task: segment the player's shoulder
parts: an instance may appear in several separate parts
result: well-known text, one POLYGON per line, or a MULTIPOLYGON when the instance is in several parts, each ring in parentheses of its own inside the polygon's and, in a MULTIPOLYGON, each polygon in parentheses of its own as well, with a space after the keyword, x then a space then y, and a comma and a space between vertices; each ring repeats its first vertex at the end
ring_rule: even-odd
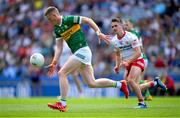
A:
POLYGON ((117 39, 117 34, 113 35, 111 35, 111 40, 113 41, 117 39))
POLYGON ((65 15, 63 16, 62 17, 62 26, 69 23, 71 20, 73 16, 71 15, 65 15))
POLYGON ((62 17, 64 18, 62 19, 70 19, 76 17, 80 17, 77 15, 67 15, 62 17))
POLYGON ((58 25, 55 25, 54 28, 54 33, 58 33, 59 28, 58 25))
POLYGON ((134 34, 133 33, 129 31, 125 31, 127 36, 134 36, 134 34))
POLYGON ((138 38, 135 34, 131 33, 133 32, 125 31, 126 33, 126 37, 130 38, 131 39, 137 39, 135 38, 139 39, 138 38))
POLYGON ((72 16, 68 15, 65 15, 67 16, 62 16, 62 19, 65 20, 66 20, 72 16))

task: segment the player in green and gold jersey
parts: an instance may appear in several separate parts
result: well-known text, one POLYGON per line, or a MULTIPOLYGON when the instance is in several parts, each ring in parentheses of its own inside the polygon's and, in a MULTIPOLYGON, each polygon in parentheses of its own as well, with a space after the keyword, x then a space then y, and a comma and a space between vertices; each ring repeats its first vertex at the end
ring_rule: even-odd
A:
POLYGON ((45 12, 45 16, 48 18, 49 22, 53 24, 54 26, 54 30, 56 37, 56 45, 54 57, 51 63, 48 67, 49 68, 48 75, 51 76, 55 73, 55 68, 58 60, 61 54, 63 47, 63 43, 65 40, 73 54, 73 55, 69 57, 69 58, 58 72, 60 83, 61 98, 59 102, 57 102, 54 104, 48 104, 48 107, 58 110, 63 112, 67 110, 66 100, 68 91, 68 82, 67 77, 71 72, 75 70, 79 70, 84 80, 90 88, 98 88, 113 87, 120 88, 120 89, 124 94, 127 99, 129 94, 126 83, 125 81, 115 81, 105 78, 98 79, 96 80, 94 76, 94 72, 91 63, 92 54, 90 49, 88 45, 84 34, 81 28, 81 24, 84 23, 89 25, 96 33, 99 39, 109 43, 109 36, 103 34, 93 20, 89 18, 81 16, 63 16, 63 15, 59 13, 58 9, 52 6, 53 7, 48 7, 45 12))

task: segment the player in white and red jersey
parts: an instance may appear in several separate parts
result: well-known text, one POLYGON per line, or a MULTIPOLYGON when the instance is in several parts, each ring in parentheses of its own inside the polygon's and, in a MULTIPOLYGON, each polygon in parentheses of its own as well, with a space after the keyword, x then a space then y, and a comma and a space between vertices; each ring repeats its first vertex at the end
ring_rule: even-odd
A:
MULTIPOLYGON (((144 76, 145 70, 141 73, 141 76, 139 76, 139 80, 135 82, 137 82, 137 84, 140 84, 140 88, 144 96, 144 99, 150 101, 152 100, 152 97, 148 88, 151 87, 155 87, 150 85, 154 85, 150 83, 154 82, 152 81, 148 82, 141 78, 145 77, 144 76)), ((134 27, 133 20, 131 19, 125 19, 127 20, 123 20, 123 23, 124 29, 132 33, 138 37, 138 38, 141 42, 141 45, 142 43, 142 39, 139 32, 137 30, 136 31, 134 27)), ((148 62, 147 56, 145 54, 143 50, 143 45, 142 44, 141 48, 142 55, 145 63, 145 68, 147 68, 148 62)))
MULTIPOLYGON (((111 26, 113 31, 116 35, 112 38, 111 43, 114 46, 116 55, 116 65, 114 69, 116 73, 118 73, 121 67, 125 67, 125 72, 124 77, 127 81, 136 95, 138 99, 138 107, 136 108, 147 108, 146 104, 144 103, 144 99, 142 95, 141 90, 139 86, 136 82, 141 74, 144 70, 145 66, 144 60, 141 54, 141 48, 140 48, 142 45, 140 41, 139 42, 138 37, 130 32, 126 31, 123 29, 123 25, 120 19, 116 18, 114 19, 112 19, 112 21, 111 26)), ((159 83, 156 81, 154 81, 153 85, 157 85, 159 83)))
MULTIPOLYGON (((160 79, 160 77, 154 77, 156 78, 152 81, 146 82, 142 80, 142 78, 144 74, 145 69, 144 68, 144 70, 136 81, 137 84, 141 83, 139 84, 141 85, 139 85, 142 92, 146 91, 145 92, 145 99, 148 100, 152 100, 152 95, 151 97, 149 90, 148 92, 148 88, 155 87, 159 87, 164 91, 166 91, 166 87, 160 79), (153 84, 156 83, 158 84, 153 84)), ((147 68, 148 60, 143 50, 142 37, 141 39, 140 33, 137 32, 134 28, 134 26, 131 20, 124 20, 123 25, 125 30, 126 30, 137 36, 141 44, 141 55, 143 59, 145 64, 145 68, 146 68, 147 68)))

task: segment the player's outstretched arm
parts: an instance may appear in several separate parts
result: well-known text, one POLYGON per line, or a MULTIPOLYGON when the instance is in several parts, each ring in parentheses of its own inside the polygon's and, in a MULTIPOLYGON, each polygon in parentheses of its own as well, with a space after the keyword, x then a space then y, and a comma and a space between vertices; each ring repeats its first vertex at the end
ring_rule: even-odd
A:
POLYGON ((57 39, 56 41, 55 52, 54 57, 50 65, 47 66, 48 70, 49 69, 47 74, 50 78, 51 77, 54 75, 56 68, 57 61, 58 61, 63 49, 63 40, 61 39, 57 39))
POLYGON ((110 37, 109 35, 106 35, 102 33, 97 25, 91 18, 81 16, 83 17, 81 17, 82 19, 82 23, 85 23, 89 25, 96 33, 99 39, 99 44, 101 40, 104 40, 108 45, 110 43, 110 39, 109 41, 110 37))

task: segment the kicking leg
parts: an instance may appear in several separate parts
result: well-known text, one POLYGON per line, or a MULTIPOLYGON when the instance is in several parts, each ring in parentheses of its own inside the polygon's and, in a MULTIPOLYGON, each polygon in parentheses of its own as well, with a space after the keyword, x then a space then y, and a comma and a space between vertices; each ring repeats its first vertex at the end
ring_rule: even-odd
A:
POLYGON ((81 66, 82 63, 79 61, 73 58, 75 57, 71 56, 63 66, 58 73, 59 77, 60 83, 61 97, 65 99, 66 99, 69 87, 67 86, 69 86, 67 78, 67 75, 71 73, 81 66))
POLYGON ((125 94, 126 98, 128 98, 129 92, 127 88, 126 82, 124 81, 118 82, 120 81, 114 81, 110 79, 106 78, 100 78, 95 80, 94 73, 92 66, 88 65, 84 65, 86 66, 82 66, 80 69, 80 72, 83 77, 84 80, 90 88, 101 88, 112 87, 116 87, 120 88, 123 93, 125 94))
POLYGON ((48 107, 50 107, 50 108, 58 110, 62 112, 65 112, 67 108, 65 107, 67 106, 66 103, 66 99, 69 87, 67 86, 69 86, 67 78, 67 75, 71 73, 73 71, 80 67, 82 63, 79 61, 73 58, 75 57, 71 56, 63 66, 58 73, 59 79, 60 89, 61 93, 61 97, 60 102, 56 102, 55 104, 48 103, 48 107))

